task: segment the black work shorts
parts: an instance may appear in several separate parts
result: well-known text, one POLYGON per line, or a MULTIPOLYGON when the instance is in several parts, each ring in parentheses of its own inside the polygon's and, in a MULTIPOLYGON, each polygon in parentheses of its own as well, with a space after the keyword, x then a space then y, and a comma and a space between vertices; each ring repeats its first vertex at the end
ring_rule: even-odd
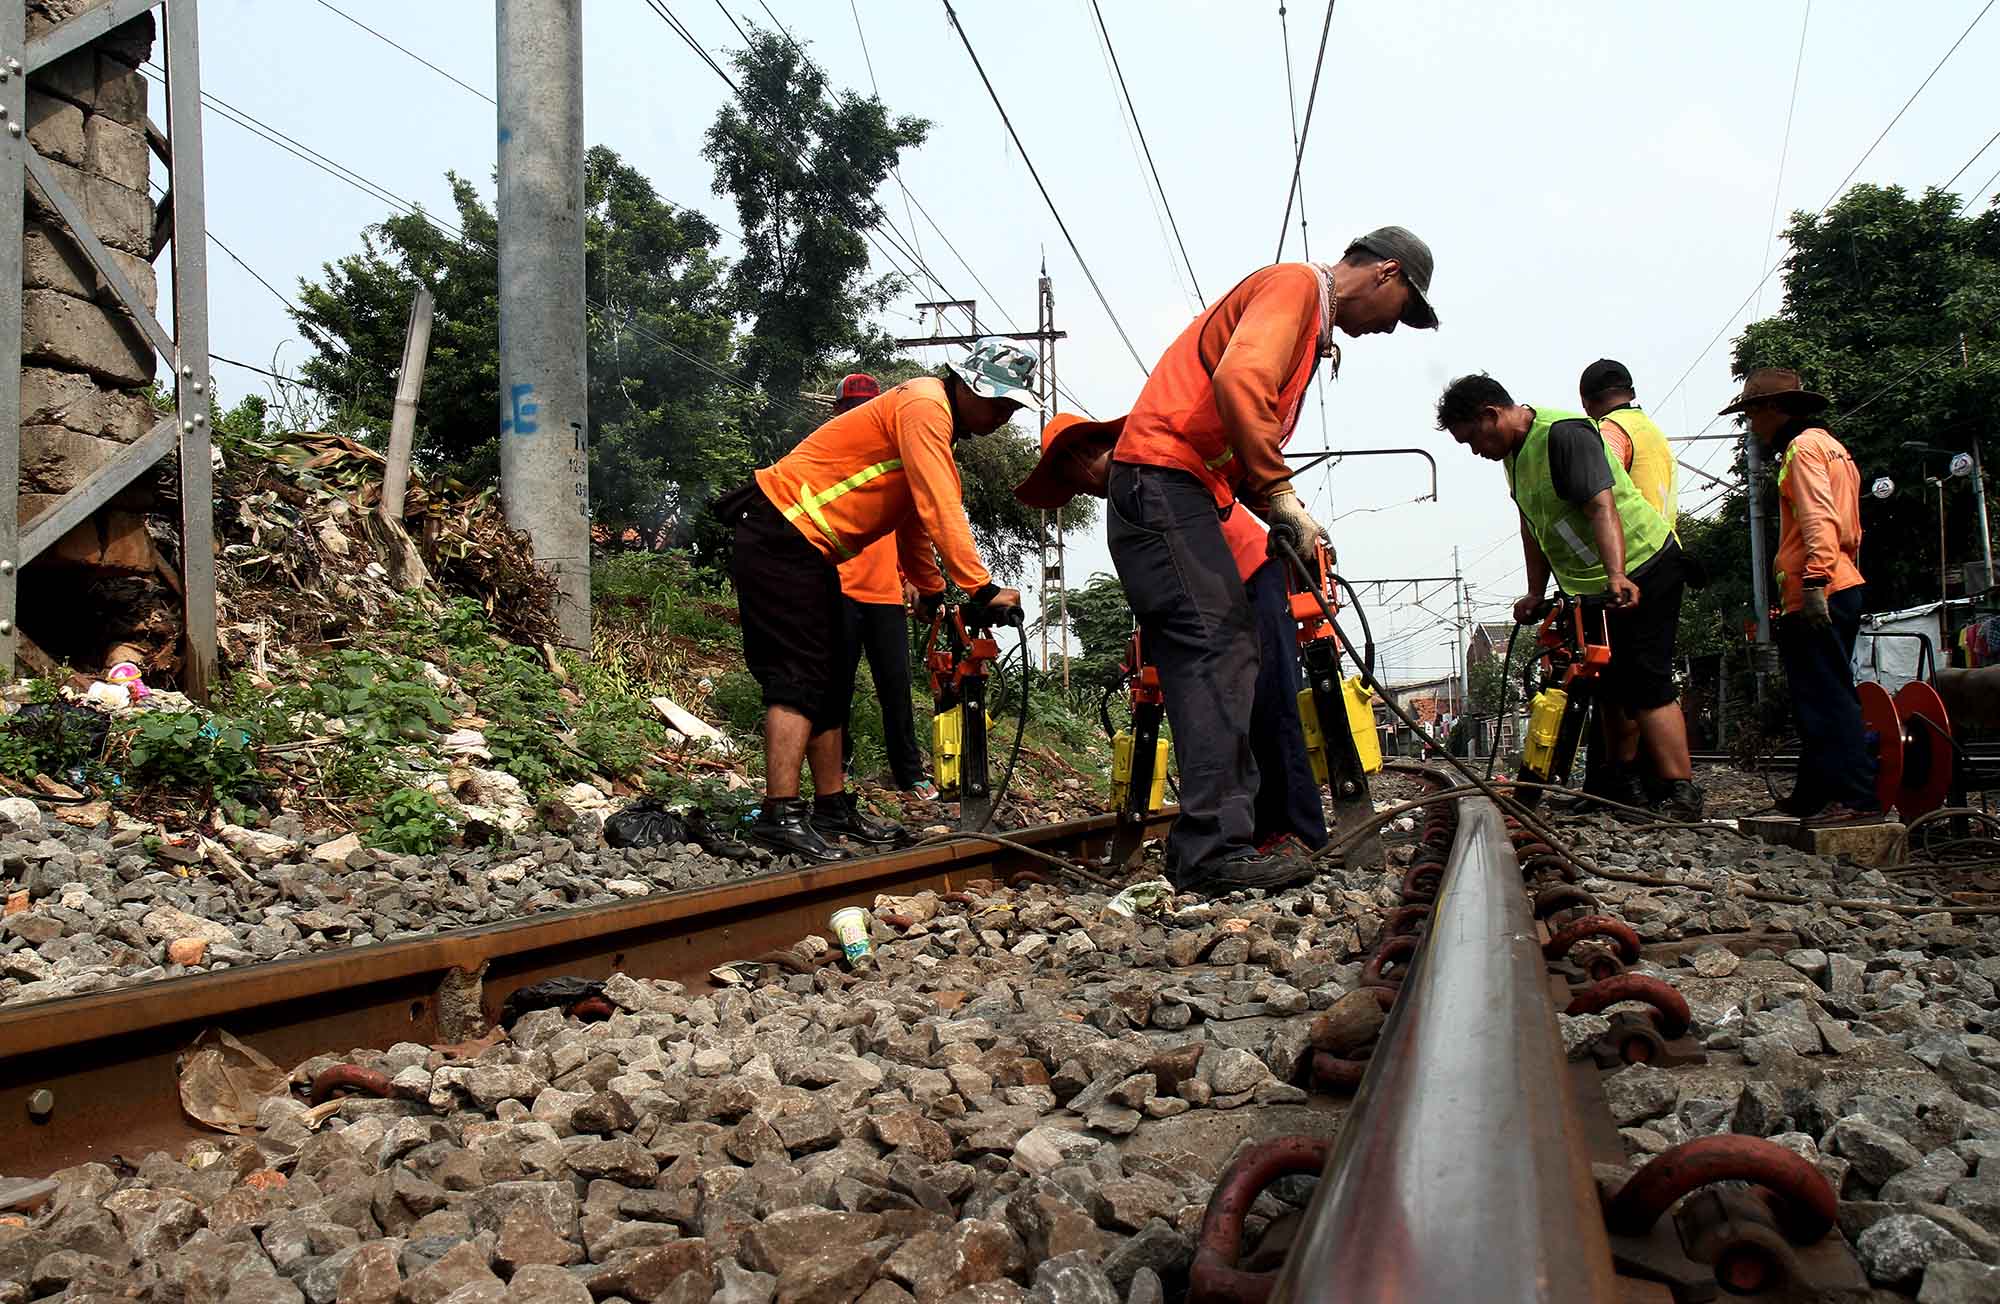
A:
POLYGON ((1604 695, 1607 702, 1633 712, 1650 710, 1673 703, 1678 698, 1674 677, 1675 650, 1686 576, 1679 544, 1670 538, 1665 547, 1629 578, 1640 587, 1641 600, 1635 608, 1606 611, 1606 626, 1611 648, 1611 660, 1605 674, 1604 695))
POLYGON ((736 527, 731 573, 737 590, 746 666, 761 688, 765 707, 786 706, 808 716, 815 734, 841 727, 847 697, 840 680, 846 663, 846 622, 838 569, 803 536, 752 482, 717 502, 717 513, 736 527))

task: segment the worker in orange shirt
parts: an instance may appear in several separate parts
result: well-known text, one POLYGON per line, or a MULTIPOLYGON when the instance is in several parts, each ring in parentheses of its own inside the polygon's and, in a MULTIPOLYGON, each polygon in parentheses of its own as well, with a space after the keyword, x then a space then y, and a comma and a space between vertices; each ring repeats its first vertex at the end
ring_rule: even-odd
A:
POLYGON ((1749 373, 1742 392, 1720 415, 1740 414, 1776 463, 1780 505, 1780 540, 1776 560, 1782 607, 1776 639, 1801 740, 1796 785, 1781 808, 1815 826, 1880 820, 1882 814, 1874 788, 1875 767, 1867 748, 1852 673, 1852 657, 1865 600, 1865 580, 1858 566, 1860 478, 1852 456, 1817 417, 1829 406, 1827 398, 1805 389, 1797 371, 1764 367, 1749 373))
POLYGON ((1035 357, 1003 339, 986 338, 939 376, 912 379, 823 424, 785 457, 718 503, 718 514, 736 528, 732 575, 738 591, 746 664, 762 690, 765 709, 766 795, 747 836, 772 850, 814 861, 841 860, 848 853, 825 840, 828 833, 870 846, 890 846, 903 835, 899 826, 867 816, 846 789, 841 757, 844 702, 845 628, 838 566, 884 536, 895 536, 901 568, 928 607, 942 600, 946 573, 978 603, 1019 608, 1019 592, 995 585, 973 542, 951 444, 961 435, 988 435, 1006 424, 1018 407, 1033 403, 1035 357), (811 766, 815 795, 809 807, 800 796, 800 764, 811 766))
POLYGON ((1305 553, 1325 534, 1300 501, 1281 453, 1320 359, 1335 355, 1335 328, 1355 336, 1438 324, 1427 297, 1434 261, 1427 245, 1402 227, 1385 227, 1352 241, 1338 264, 1296 263, 1263 267, 1226 293, 1184 331, 1154 368, 1119 436, 1108 486, 1108 537, 1111 555, 1162 679, 1179 773, 1181 813, 1167 841, 1167 870, 1178 888, 1203 892, 1279 887, 1311 876, 1313 865, 1302 857, 1261 853, 1254 843, 1254 803, 1260 777, 1248 735, 1262 654, 1251 610, 1223 520, 1246 503, 1280 537, 1305 553))
MULTIPOLYGON (((853 752, 851 718, 856 674, 864 651, 879 701, 887 757, 897 788, 933 798, 937 791, 927 778, 915 735, 907 608, 916 601, 915 589, 902 576, 895 537, 887 534, 839 566, 847 654, 840 680, 847 690, 841 718, 844 767, 851 767, 853 752)), ((868 373, 843 376, 833 409, 836 417, 881 395, 879 381, 868 373)))
MULTIPOLYGON (((1284 562, 1268 557, 1266 530, 1245 510, 1224 518, 1224 532, 1253 611, 1262 656, 1250 716, 1250 742, 1259 778, 1253 808, 1253 844, 1265 851, 1292 837, 1312 851, 1324 846, 1328 837, 1319 783, 1312 769, 1297 704, 1302 681, 1296 645, 1297 627, 1290 610, 1284 562)), ((1059 412, 1043 430, 1041 459, 1014 493, 1027 507, 1057 511, 1079 492, 1103 499, 1107 491, 1113 450, 1126 418, 1097 422, 1059 412)))

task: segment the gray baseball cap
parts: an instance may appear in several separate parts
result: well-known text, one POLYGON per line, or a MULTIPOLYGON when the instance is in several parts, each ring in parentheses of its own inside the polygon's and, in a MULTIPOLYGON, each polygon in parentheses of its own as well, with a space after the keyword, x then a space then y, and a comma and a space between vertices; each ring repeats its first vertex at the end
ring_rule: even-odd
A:
POLYGON ((1383 259, 1395 259, 1400 263, 1403 275, 1414 291, 1401 318, 1403 324, 1420 329, 1436 329, 1440 321, 1427 296, 1434 269, 1434 259, 1430 246, 1403 226, 1385 226, 1353 239, 1345 252, 1349 254, 1361 250, 1383 259))

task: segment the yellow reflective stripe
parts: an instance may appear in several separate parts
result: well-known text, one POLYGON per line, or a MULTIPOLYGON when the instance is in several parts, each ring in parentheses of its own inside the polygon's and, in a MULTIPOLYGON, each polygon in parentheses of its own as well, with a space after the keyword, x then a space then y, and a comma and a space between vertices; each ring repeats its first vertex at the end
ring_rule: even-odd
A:
POLYGON ((1228 463, 1234 456, 1233 449, 1225 449, 1225 451, 1215 458, 1204 460, 1204 466, 1211 470, 1216 469, 1228 463))
POLYGON ((794 521, 802 514, 807 516, 832 544, 844 561, 857 555, 846 547, 821 511, 824 505, 880 476, 902 468, 901 458, 892 458, 857 471, 826 490, 804 494, 794 506, 783 510, 785 520, 794 521))

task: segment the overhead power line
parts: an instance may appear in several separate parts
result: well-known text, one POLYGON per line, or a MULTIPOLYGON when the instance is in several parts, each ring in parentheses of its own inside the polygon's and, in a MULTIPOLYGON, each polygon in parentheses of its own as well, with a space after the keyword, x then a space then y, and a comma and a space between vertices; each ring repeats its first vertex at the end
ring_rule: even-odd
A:
POLYGON ((490 104, 498 105, 492 96, 463 81, 443 68, 395 41, 381 32, 324 0, 315 0, 324 8, 387 44, 490 104))
MULTIPOLYGON (((457 243, 497 259, 497 250, 385 187, 297 141, 242 110, 236 109, 204 90, 202 97, 226 119, 405 215, 417 217, 457 243)), ((746 393, 764 394, 776 409, 804 418, 807 414, 700 356, 644 328, 631 313, 621 313, 596 298, 586 297, 586 304, 634 334, 746 393)))
POLYGON ((1003 123, 1077 262, 1115 329, 1144 375, 1150 376, 1150 370, 1126 331, 1077 245, 994 88, 950 0, 942 0, 948 19, 958 35, 1003 123))
POLYGON ((1195 271, 1189 257, 1170 203, 1160 178, 1120 64, 1097 0, 1089 0, 1092 11, 1110 57, 1120 90, 1138 136, 1154 185, 1158 192, 1197 297, 1205 304, 1205 298, 1200 289, 1195 271))
MULTIPOLYGON (((1776 239, 1776 225, 1795 114, 1798 93, 1802 78, 1803 60, 1813 0, 1805 0, 1794 71, 1779 159, 1773 186, 1773 199, 1767 223, 1767 238, 1760 255, 1760 261, 1769 261, 1771 243, 1776 239)), ((1761 287, 1757 302, 1761 308, 1761 287)))
POLYGON ((1298 195, 1304 151, 1316 100, 1335 4, 1335 0, 1328 1, 1303 123, 1299 131, 1295 151, 1295 163, 1288 190, 1284 214, 1281 220, 1280 239, 1274 261, 1282 259, 1285 234, 1294 200, 1298 195))
MULTIPOLYGON (((886 238, 890 238, 935 284, 943 282, 922 256, 910 247, 911 242, 900 242, 900 236, 885 213, 879 213, 865 222, 861 213, 850 214, 850 220, 907 282, 914 285, 914 279, 874 238, 869 228, 879 225, 886 238)), ((741 103, 744 97, 736 82, 712 59, 687 27, 674 16, 664 0, 647 0, 648 4, 725 83, 741 103)), ((905 188, 904 192, 976 282, 997 303, 997 299, 912 193, 905 188)), ((1056 388, 1059 395, 1067 398, 1088 416, 1090 410, 1059 384, 1056 388)), ((793 145, 793 158, 808 172, 817 172, 805 160, 803 150, 793 145)), ((806 57, 802 49, 780 26, 780 31, 802 59, 806 57)), ((1002 315, 1011 329, 1019 332, 1012 315, 1002 310, 1002 315)))
MULTIPOLYGON (((1987 0, 1980 10, 1939 59, 1927 75, 1811 216, 1814 220, 1831 206, 1885 138, 1972 32, 1999 0, 1987 0)), ((1707 343, 1659 402, 1662 409, 1729 329, 1743 309, 1749 305, 1782 264, 1782 259, 1771 264, 1739 305, 1735 307, 1707 343)))

